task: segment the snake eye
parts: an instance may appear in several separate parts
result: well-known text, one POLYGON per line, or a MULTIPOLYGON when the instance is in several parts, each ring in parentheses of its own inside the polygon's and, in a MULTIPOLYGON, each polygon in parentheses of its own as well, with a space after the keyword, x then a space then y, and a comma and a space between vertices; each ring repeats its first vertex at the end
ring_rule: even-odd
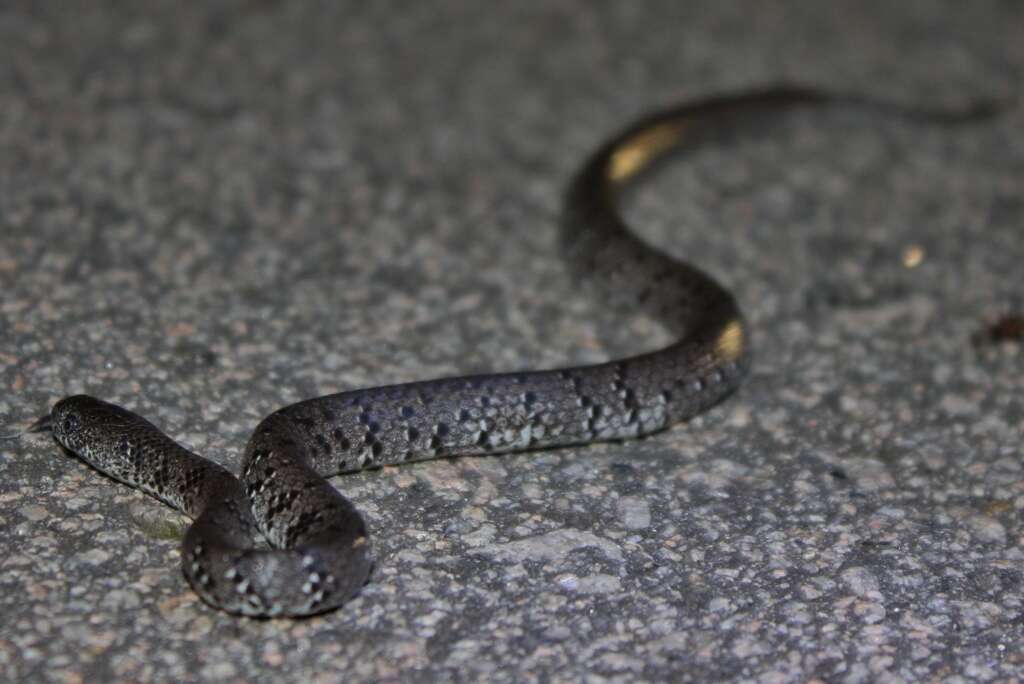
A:
POLYGON ((64 417, 62 424, 62 428, 66 434, 74 431, 80 426, 80 420, 78 414, 74 413, 71 413, 64 417))

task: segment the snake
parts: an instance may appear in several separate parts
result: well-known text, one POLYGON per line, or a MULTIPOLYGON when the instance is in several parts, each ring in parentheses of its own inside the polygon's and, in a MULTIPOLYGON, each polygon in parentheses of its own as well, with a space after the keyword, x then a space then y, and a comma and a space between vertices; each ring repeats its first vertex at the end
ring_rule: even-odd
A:
MULTIPOLYGON (((80 394, 59 400, 34 428, 49 433, 63 449, 106 475, 158 499, 193 519, 181 541, 181 564, 185 578, 204 603, 232 614, 256 617, 303 617, 336 609, 354 597, 369 580, 375 561, 367 525, 357 508, 326 479, 339 474, 430 459, 532 450, 642 437, 683 422, 719 403, 738 388, 751 366, 750 331, 733 295, 709 274, 650 245, 630 230, 619 209, 622 193, 670 153, 688 149, 776 113, 852 101, 809 88, 780 86, 714 96, 675 106, 644 117, 597 147, 567 184, 559 242, 575 275, 602 284, 606 303, 616 313, 647 315, 665 327, 674 341, 663 348, 594 365, 454 377, 353 390, 304 400, 279 409, 260 421, 245 448, 239 475, 188 450, 140 415, 98 398, 80 394)), ((950 121, 972 119, 991 108, 976 106, 931 117, 950 121)))

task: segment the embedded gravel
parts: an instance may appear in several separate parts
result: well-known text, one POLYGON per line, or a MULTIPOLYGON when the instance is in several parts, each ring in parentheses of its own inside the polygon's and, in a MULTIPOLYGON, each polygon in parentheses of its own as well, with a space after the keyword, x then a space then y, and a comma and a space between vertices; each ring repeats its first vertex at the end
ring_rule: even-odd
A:
MULTIPOLYGON (((517 455, 430 462, 334 479, 367 515, 378 553, 377 571, 360 596, 338 612, 303 621, 239 619, 211 610, 192 594, 178 569, 181 516, 66 457, 45 434, 0 443, 0 679, 7 681, 771 681, 1006 681, 1024 678, 1024 361, 1018 316, 1024 313, 1024 108, 1013 106, 990 122, 953 130, 850 111, 803 112, 763 131, 716 142, 668 166, 633 198, 627 214, 649 240, 708 269, 735 291, 755 330, 756 368, 737 396, 688 424, 646 440, 517 455)), ((642 320, 623 319, 574 286, 555 248, 562 191, 583 156, 614 130, 654 106, 786 80, 924 106, 954 107, 978 97, 1013 98, 1024 81, 1024 6, 1006 2, 730 2, 314 3, 235 0, 195 3, 98 1, 90 3, 7 2, 0 15, 0 432, 23 428, 62 396, 83 391, 132 407, 199 452, 235 469, 248 435, 262 416, 285 403, 343 389, 471 372, 550 367, 651 348, 665 338, 642 320)))

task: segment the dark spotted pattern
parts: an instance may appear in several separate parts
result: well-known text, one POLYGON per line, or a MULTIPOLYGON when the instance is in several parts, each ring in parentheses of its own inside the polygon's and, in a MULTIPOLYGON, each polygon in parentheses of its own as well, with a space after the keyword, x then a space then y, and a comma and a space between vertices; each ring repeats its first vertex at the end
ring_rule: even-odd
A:
MULTIPOLYGON (((353 391, 313 399, 285 407, 261 421, 247 447, 240 477, 182 448, 147 421, 119 407, 82 395, 57 402, 50 416, 55 439, 93 466, 172 505, 196 519, 183 541, 182 560, 185 576, 204 601, 230 612, 258 616, 315 614, 341 605, 367 581, 372 565, 370 545, 362 516, 323 478, 339 473, 444 456, 493 453, 634 437, 655 432, 710 407, 736 388, 748 363, 747 332, 731 295, 706 275, 649 247, 628 231, 614 205, 620 187, 671 149, 711 139, 710 132, 761 119, 773 112, 832 101, 811 91, 776 89, 684 106, 643 120, 598 150, 569 187, 562 239, 572 265, 604 286, 607 302, 624 312, 655 316, 678 334, 678 341, 661 350, 590 367, 445 379, 353 391), (260 535, 270 543, 269 550, 255 543, 260 535)), ((924 115, 942 121, 965 120, 986 112, 981 108, 956 114, 924 115)))

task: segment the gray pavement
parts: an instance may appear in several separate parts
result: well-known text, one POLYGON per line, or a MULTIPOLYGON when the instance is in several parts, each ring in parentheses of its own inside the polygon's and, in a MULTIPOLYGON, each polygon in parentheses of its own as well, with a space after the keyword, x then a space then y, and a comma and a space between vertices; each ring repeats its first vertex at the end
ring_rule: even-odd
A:
MULTIPOLYGON (((763 135, 724 140, 668 167, 636 196, 628 215, 651 241, 705 267, 734 289, 753 325, 758 361, 738 396, 689 424, 639 442, 420 464, 334 479, 367 515, 380 558, 373 582, 343 610, 305 621, 238 619, 210 610, 191 593, 178 568, 181 516, 66 457, 44 434, 0 443, 0 680, 14 682, 215 681, 1005 681, 1024 678, 1024 357, 1012 315, 1024 312, 1024 109, 1018 107, 989 123, 952 130, 845 111, 800 114, 763 135)), ((1020 94, 1024 69, 1024 5, 1007 2, 740 2, 318 3, 251 1, 121 3, 3 3, 0 21, 0 432, 25 425, 61 396, 84 391, 135 408, 195 450, 234 468, 257 420, 281 404, 343 389, 468 372, 550 367, 650 348, 665 338, 642 321, 620 320, 573 285, 555 249, 561 192, 587 151, 628 120, 657 105, 786 80, 934 107, 1020 94)))

